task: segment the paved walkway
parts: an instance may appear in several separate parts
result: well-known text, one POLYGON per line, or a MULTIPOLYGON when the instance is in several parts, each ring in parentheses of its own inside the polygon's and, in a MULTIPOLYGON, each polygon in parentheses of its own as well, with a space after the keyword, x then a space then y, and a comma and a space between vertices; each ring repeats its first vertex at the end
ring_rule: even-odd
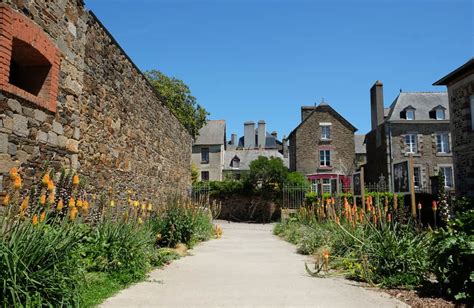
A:
POLYGON ((224 238, 203 243, 191 251, 192 255, 173 262, 170 266, 152 272, 149 281, 137 284, 121 292, 104 303, 102 307, 346 307, 407 307, 406 305, 381 292, 368 290, 358 286, 354 283, 340 278, 311 278, 306 272, 304 266, 305 257, 295 253, 295 247, 272 235, 272 225, 230 224, 226 222, 218 222, 224 229, 224 238))

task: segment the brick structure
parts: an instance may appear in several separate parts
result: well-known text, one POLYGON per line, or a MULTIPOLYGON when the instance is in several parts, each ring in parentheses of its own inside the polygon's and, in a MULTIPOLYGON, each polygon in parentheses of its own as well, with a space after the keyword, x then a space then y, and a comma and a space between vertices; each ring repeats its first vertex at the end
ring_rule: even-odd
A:
POLYGON ((425 92, 401 92, 388 108, 384 108, 383 97, 383 84, 378 80, 370 90, 371 96, 372 129, 366 136, 367 163, 365 170, 365 180, 369 183, 376 183, 382 179, 393 191, 393 164, 409 160, 409 155, 413 156, 415 171, 415 188, 430 190, 432 182, 430 178, 435 176, 440 172, 446 172, 446 186, 450 189, 454 189, 454 183, 452 175, 452 160, 449 112, 447 93, 425 92))
POLYGON ((89 191, 95 189, 102 193, 107 187, 125 195, 127 188, 136 191, 139 198, 162 200, 171 192, 185 192, 190 184, 191 136, 159 99, 151 85, 92 12, 88 11, 81 0, 48 1, 33 0, 29 1, 6 1, 0 8, 0 179, 13 166, 20 166, 26 172, 25 185, 37 179, 46 161, 58 171, 62 168, 75 169, 88 178, 89 191), (40 75, 44 76, 43 80, 27 80, 40 75))
POLYGON ((355 169, 355 153, 354 134, 357 129, 326 103, 322 103, 317 106, 305 106, 301 107, 302 122, 291 132, 289 136, 290 170, 304 173, 313 183, 314 188, 319 191, 330 192, 334 191, 338 187, 348 187, 350 183, 349 177, 355 169))
POLYGON ((471 58, 468 62, 433 84, 435 85, 446 85, 448 90, 451 121, 451 132, 453 143, 454 165, 454 170, 456 186, 456 192, 458 196, 469 196, 474 197, 474 58, 471 58))

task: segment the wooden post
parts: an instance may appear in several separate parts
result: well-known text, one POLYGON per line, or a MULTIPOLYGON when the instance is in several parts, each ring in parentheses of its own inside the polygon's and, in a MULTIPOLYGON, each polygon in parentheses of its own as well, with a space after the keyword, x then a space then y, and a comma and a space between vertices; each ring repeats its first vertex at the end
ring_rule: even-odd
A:
POLYGON ((356 201, 357 199, 356 195, 355 194, 355 189, 354 176, 352 176, 352 186, 351 184, 352 189, 353 201, 353 205, 357 205, 356 201))
POLYGON ((360 175, 361 197, 362 204, 362 208, 364 212, 366 211, 365 196, 365 172, 364 167, 361 167, 360 175))
POLYGON ((409 157, 409 187, 411 199, 411 209, 412 217, 416 218, 417 216, 416 202, 415 198, 414 179, 414 174, 413 157, 411 154, 409 157))

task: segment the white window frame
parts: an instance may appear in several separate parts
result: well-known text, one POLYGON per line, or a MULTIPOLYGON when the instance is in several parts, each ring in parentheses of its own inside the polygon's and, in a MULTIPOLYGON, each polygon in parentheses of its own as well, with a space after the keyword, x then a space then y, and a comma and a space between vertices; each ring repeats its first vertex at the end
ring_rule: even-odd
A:
POLYGON ((330 140, 331 138, 331 126, 329 125, 322 125, 320 126, 321 130, 321 139, 324 140, 330 140))
POLYGON ((414 154, 418 153, 418 137, 417 133, 407 133, 405 136, 405 145, 407 146, 407 150, 406 153, 410 154, 414 154), (413 136, 414 140, 411 140, 413 136))
POLYGON ((312 179, 311 182, 311 191, 317 193, 319 192, 317 190, 318 186, 318 180, 316 179, 312 179))
POLYGON ((405 116, 406 120, 415 120, 415 109, 409 108, 405 110, 405 116), (412 113, 413 117, 409 118, 409 113, 412 113))
POLYGON ((326 167, 330 167, 331 165, 331 150, 320 150, 319 153, 320 153, 319 158, 320 162, 320 166, 326 167))
POLYGON ((444 186, 448 188, 453 188, 454 186, 454 179, 453 166, 451 165, 439 165, 438 168, 438 170, 442 172, 444 176, 444 182, 445 180, 444 186), (446 177, 444 169, 447 169, 448 167, 451 171, 450 172, 451 177, 450 178, 451 185, 448 185, 448 177, 446 177))
POLYGON ((437 153, 443 154, 447 154, 451 153, 450 142, 450 138, 449 133, 445 132, 438 132, 440 133, 436 133, 436 149, 437 153))
POLYGON ((331 179, 322 179, 322 193, 331 193, 331 179))
POLYGON ((436 108, 435 111, 435 116, 436 120, 445 120, 446 118, 445 110, 442 108, 436 108))

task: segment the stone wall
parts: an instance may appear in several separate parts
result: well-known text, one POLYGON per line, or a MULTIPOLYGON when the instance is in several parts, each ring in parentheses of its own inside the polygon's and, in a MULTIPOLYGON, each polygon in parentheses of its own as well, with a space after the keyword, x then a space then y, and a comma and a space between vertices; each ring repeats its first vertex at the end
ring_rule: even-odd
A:
POLYGON ((89 179, 90 187, 101 191, 112 186, 117 192, 124 192, 128 189, 136 191, 141 198, 162 199, 170 192, 183 192, 190 184, 191 137, 183 127, 158 98, 152 88, 137 68, 93 14, 85 9, 82 0, 47 1, 36 0, 32 1, 6 1, 16 14, 22 14, 43 30, 61 53, 56 113, 40 106, 32 101, 4 91, 0 92, 1 125, 0 130, 0 173, 5 174, 11 166, 21 166, 27 173, 26 184, 37 178, 45 161, 49 161, 56 170, 63 168, 75 169, 89 179))
POLYGON ((470 101, 474 95, 474 74, 471 73, 468 77, 454 83, 448 85, 448 90, 450 102, 450 116, 452 120, 451 124, 451 128, 453 144, 454 162, 456 189, 457 194, 461 196, 470 196, 474 197, 474 123, 471 123, 471 114, 474 110, 471 110, 470 101))
POLYGON ((332 112, 328 112, 326 108, 319 108, 305 119, 305 121, 290 135, 290 169, 301 172, 305 174, 324 173, 331 173, 350 174, 355 168, 355 158, 354 131, 346 125, 337 117, 332 112), (320 165, 319 151, 323 149, 331 149, 331 168, 321 168, 320 165), (321 140, 321 132, 320 123, 325 122, 331 123, 331 140, 325 141, 321 140))

